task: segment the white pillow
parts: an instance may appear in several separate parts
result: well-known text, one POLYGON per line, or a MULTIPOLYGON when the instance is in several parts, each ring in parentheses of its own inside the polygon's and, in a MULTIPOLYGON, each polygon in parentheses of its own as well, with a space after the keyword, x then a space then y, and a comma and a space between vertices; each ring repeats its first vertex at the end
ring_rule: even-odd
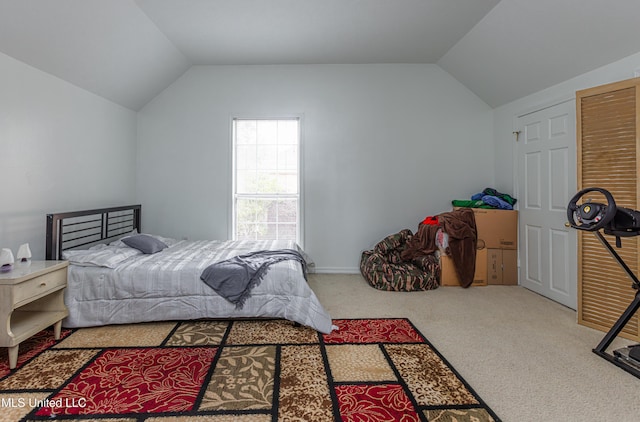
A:
POLYGON ((102 245, 98 245, 87 250, 71 250, 63 252, 63 258, 67 260, 72 264, 84 266, 93 266, 111 268, 115 268, 123 261, 137 255, 142 255, 142 252, 133 248, 102 245))

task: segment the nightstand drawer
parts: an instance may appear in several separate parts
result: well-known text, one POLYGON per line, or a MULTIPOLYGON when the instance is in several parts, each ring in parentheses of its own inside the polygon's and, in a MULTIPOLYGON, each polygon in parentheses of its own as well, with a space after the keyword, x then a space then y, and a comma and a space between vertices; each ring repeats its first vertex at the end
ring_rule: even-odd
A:
POLYGON ((27 300, 32 301, 34 297, 37 297, 53 290, 66 286, 67 280, 67 268, 63 268, 37 277, 14 286, 14 304, 20 304, 20 302, 27 300))

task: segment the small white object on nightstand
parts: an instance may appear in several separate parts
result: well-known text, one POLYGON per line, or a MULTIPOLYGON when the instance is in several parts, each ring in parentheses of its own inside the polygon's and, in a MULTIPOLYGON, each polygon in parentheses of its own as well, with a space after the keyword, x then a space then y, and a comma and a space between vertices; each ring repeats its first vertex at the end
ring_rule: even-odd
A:
POLYGON ((0 272, 6 272, 11 271, 14 261, 14 257, 11 250, 12 249, 4 248, 0 251, 0 272))
POLYGON ((28 261, 32 256, 32 254, 28 243, 27 243, 20 245, 16 256, 19 261, 24 262, 28 261))

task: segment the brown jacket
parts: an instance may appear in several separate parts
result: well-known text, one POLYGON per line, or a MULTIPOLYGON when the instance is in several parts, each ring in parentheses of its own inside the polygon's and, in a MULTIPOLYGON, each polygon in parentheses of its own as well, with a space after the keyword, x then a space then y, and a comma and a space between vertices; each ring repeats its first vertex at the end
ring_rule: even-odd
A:
POLYGON ((475 265, 477 234, 473 210, 469 208, 462 208, 450 212, 446 212, 438 215, 439 226, 420 224, 418 231, 408 243, 401 256, 402 260, 410 260, 418 256, 431 254, 437 250, 435 239, 437 230, 441 227, 448 236, 449 241, 448 253, 451 257, 460 280, 462 287, 468 287, 472 284, 475 271, 475 265))

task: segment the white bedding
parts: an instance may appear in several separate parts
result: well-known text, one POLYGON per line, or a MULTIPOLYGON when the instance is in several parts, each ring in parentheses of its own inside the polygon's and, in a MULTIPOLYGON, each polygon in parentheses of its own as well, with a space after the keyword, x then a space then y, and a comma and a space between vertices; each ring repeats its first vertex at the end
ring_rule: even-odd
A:
POLYGON ((323 333, 330 333, 332 325, 330 317, 306 282, 299 262, 291 260, 280 262, 271 266, 261 283, 251 291, 251 295, 241 309, 217 294, 199 278, 202 272, 209 264, 257 250, 299 249, 294 242, 282 241, 171 241, 168 248, 154 254, 134 253, 130 256, 121 242, 109 247, 114 254, 120 254, 118 259, 104 259, 105 247, 99 251, 100 263, 87 257, 91 252, 69 252, 65 258, 70 259, 68 286, 65 292, 65 302, 69 310, 69 315, 63 322, 64 327, 82 327, 152 321, 211 318, 258 317, 284 318, 313 328, 323 333), (101 266, 102 262, 108 262, 111 267, 101 266))

